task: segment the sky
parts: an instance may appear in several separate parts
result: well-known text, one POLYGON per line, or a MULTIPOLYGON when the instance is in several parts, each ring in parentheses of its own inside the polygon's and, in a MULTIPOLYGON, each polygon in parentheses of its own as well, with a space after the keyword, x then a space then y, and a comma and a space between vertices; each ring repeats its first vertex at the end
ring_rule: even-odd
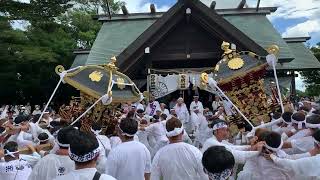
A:
MULTIPOLYGON (((275 27, 283 37, 302 36, 311 36, 311 40, 308 41, 309 44, 313 46, 320 42, 320 0, 261 0, 260 7, 278 7, 278 10, 267 17, 271 20, 271 21, 275 27)), ((125 1, 129 12, 149 12, 149 6, 152 2, 156 5, 157 11, 164 11, 168 10, 171 6, 175 4, 177 0, 121 0, 125 1)), ((217 4, 215 8, 232 8, 236 7, 241 0, 215 0, 217 4)), ((255 7, 258 0, 247 0, 248 7, 255 7)), ((210 5, 213 0, 202 0, 205 4, 210 5)))
MULTIPOLYGON (((320 0, 261 0, 260 7, 278 7, 278 10, 267 17, 271 20, 271 21, 275 27, 283 37, 294 37, 311 36, 311 38, 308 42, 311 46, 315 46, 320 40, 320 0)), ((176 0, 120 0, 125 2, 129 12, 133 13, 136 12, 148 12, 151 3, 155 4, 156 8, 158 12, 166 11, 178 1, 176 0)), ((238 5, 241 0, 215 0, 217 4, 215 8, 234 8, 238 5)), ((29 24, 27 24, 22 21, 18 22, 14 22, 13 26, 17 28, 22 28, 29 24)), ((247 0, 248 7, 255 7, 257 3, 257 0, 247 0)), ((213 0, 200 0, 209 6, 213 0)), ((14 1, 29 2, 29 0, 16 0, 14 1)))

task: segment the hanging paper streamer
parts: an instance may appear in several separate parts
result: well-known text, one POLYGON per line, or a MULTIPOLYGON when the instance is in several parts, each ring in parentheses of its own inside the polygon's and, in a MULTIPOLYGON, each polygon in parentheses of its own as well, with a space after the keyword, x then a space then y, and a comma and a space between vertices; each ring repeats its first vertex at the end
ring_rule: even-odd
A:
POLYGON ((187 74, 179 74, 179 80, 178 87, 180 90, 184 90, 188 88, 189 84, 188 82, 188 78, 187 74))

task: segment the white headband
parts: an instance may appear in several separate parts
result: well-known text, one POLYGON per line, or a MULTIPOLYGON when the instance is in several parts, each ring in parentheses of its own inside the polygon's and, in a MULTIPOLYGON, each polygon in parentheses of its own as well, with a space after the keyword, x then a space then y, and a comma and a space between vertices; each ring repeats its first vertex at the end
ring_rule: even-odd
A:
POLYGON ((77 162, 87 162, 92 160, 98 156, 100 151, 100 148, 99 147, 94 150, 93 151, 88 153, 84 155, 79 156, 71 152, 70 147, 69 147, 68 151, 70 159, 71 159, 77 162))
POLYGON ((63 144, 58 141, 58 137, 57 139, 56 137, 55 142, 61 147, 67 148, 71 146, 68 144, 63 144))
POLYGON ((308 128, 312 128, 316 129, 320 128, 320 124, 313 124, 306 122, 305 123, 306 127, 308 128))
POLYGON ((303 122, 304 124, 306 121, 306 119, 305 119, 302 121, 297 121, 292 118, 292 115, 291 118, 292 123, 298 124, 298 129, 302 129, 303 122))
POLYGON ((209 178, 212 180, 227 180, 232 174, 232 170, 234 169, 226 169, 220 173, 212 173, 207 170, 204 168, 205 169, 205 173, 208 174, 209 178))
POLYGON ((135 134, 131 134, 125 133, 121 128, 119 124, 118 127, 121 132, 121 134, 129 137, 134 137, 135 134))
POLYGON ((224 128, 228 128, 227 124, 224 122, 220 122, 216 124, 215 124, 212 129, 215 130, 221 129, 224 128))
POLYGON ((10 156, 14 158, 17 157, 13 154, 18 153, 20 152, 18 151, 12 152, 8 151, 10 150, 4 149, 5 154, 4 155, 6 156, 10 156))
POLYGON ((40 142, 45 142, 49 140, 49 137, 43 140, 41 140, 37 138, 35 139, 40 142))
POLYGON ((283 140, 281 138, 281 142, 280 145, 276 148, 270 147, 269 145, 265 144, 265 146, 266 148, 275 152, 276 152, 282 149, 283 144, 283 140))
POLYGON ((284 123, 288 125, 291 125, 293 123, 291 122, 286 122, 284 119, 283 121, 284 123))
POLYGON ((91 126, 90 130, 91 128, 91 132, 95 134, 95 136, 97 136, 103 131, 101 130, 93 130, 91 126))
POLYGON ((53 130, 54 127, 49 123, 47 127, 52 128, 53 130))
POLYGON ((320 142, 313 137, 314 142, 319 146, 320 146, 320 142))
POLYGON ((167 137, 173 137, 178 135, 182 133, 184 130, 183 126, 179 127, 181 128, 174 128, 174 130, 168 132, 168 130, 166 133, 167 137))

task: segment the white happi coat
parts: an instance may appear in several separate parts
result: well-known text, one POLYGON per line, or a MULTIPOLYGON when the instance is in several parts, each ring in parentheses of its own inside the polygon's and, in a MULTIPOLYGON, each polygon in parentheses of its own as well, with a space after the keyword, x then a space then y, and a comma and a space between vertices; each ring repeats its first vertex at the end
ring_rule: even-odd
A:
POLYGON ((155 156, 153 160, 151 172, 151 180, 186 180, 190 179, 195 180, 208 180, 208 176, 203 172, 203 167, 201 161, 202 157, 202 153, 195 147, 185 143, 182 142, 178 143, 169 144, 159 150, 155 156))
POLYGON ((151 158, 149 150, 142 143, 134 141, 130 141, 128 142, 124 142, 120 144, 111 150, 108 157, 107 162, 107 173, 118 180, 144 180, 144 173, 150 173, 151 165, 151 158))
POLYGON ((65 156, 53 154, 49 154, 44 157, 36 164, 31 173, 28 180, 51 180, 57 177, 58 176, 62 176, 75 169, 75 163, 68 157, 70 156, 65 156))
POLYGON ((204 109, 202 104, 199 100, 198 102, 192 101, 190 105, 190 112, 193 112, 194 109, 198 109, 200 113, 204 113, 203 112, 204 109))
POLYGON ((202 113, 198 113, 198 114, 193 113, 191 116, 192 117, 191 119, 195 120, 195 137, 195 141, 200 143, 202 146, 206 140, 212 136, 212 132, 208 126, 208 121, 207 121, 205 116, 202 115, 202 113))
POLYGON ((294 175, 295 174, 291 171, 285 169, 280 166, 275 164, 271 161, 270 160, 266 160, 263 156, 256 156, 258 157, 254 157, 247 161, 243 169, 238 175, 238 180, 262 180, 266 179, 279 180, 291 180, 294 175))
POLYGON ((165 110, 161 110, 162 113, 167 115, 168 118, 170 115, 170 113, 168 109, 163 109, 165 110))
POLYGON ((292 170, 296 177, 291 179, 297 179, 301 180, 306 179, 320 179, 320 173, 319 169, 320 165, 320 155, 315 156, 311 157, 302 158, 295 160, 280 158, 277 157, 273 155, 271 155, 271 157, 275 164, 276 164, 288 170, 292 170))
POLYGON ((29 123, 30 126, 28 131, 27 132, 21 131, 17 136, 17 137, 16 141, 19 147, 23 147, 29 144, 32 145, 37 145, 37 142, 35 141, 40 133, 44 133, 48 134, 49 138, 49 141, 53 143, 54 142, 54 138, 48 130, 42 129, 42 128, 38 126, 38 124, 33 123, 29 123))
POLYGON ((189 113, 187 108, 185 104, 183 104, 180 106, 179 107, 177 103, 174 108, 179 120, 183 123, 181 124, 188 123, 189 121, 189 113))
POLYGON ((285 152, 289 154, 298 154, 308 152, 312 149, 314 148, 314 138, 311 136, 305 136, 307 137, 297 138, 299 139, 294 139, 290 141, 292 146, 293 147, 289 149, 285 149, 285 152))
POLYGON ((138 130, 136 134, 138 136, 139 140, 139 142, 143 143, 151 153, 152 149, 153 150, 151 146, 150 145, 148 138, 149 134, 150 133, 145 131, 139 130, 138 130))
POLYGON ((160 110, 160 105, 158 101, 153 101, 155 102, 149 103, 147 104, 146 109, 145 111, 146 115, 152 116, 155 115, 157 110, 160 110))
POLYGON ((310 130, 308 129, 303 129, 301 130, 300 130, 292 136, 287 139, 287 141, 290 141, 294 139, 298 139, 306 136, 310 136, 311 134, 310 130))
POLYGON ((138 102, 133 105, 135 105, 137 110, 139 110, 140 109, 144 111, 145 109, 143 105, 139 102, 138 102))
MULTIPOLYGON (((55 180, 92 180, 97 170, 96 168, 84 168, 86 169, 82 169, 74 170, 65 175, 57 177, 55 180)), ((111 176, 105 174, 101 174, 99 180, 117 180, 111 176)))
POLYGON ((99 173, 104 174, 106 170, 106 159, 107 155, 111 149, 111 146, 110 141, 108 137, 104 135, 96 135, 97 140, 98 140, 100 152, 98 158, 97 157, 96 167, 99 173))
POLYGON ((0 179, 3 180, 25 180, 28 178, 32 171, 32 166, 26 161, 22 159, 18 159, 16 160, 15 160, 7 162, 1 162, 0 165, 0 179))
POLYGON ((215 146, 223 146, 230 151, 233 155, 235 159, 235 163, 238 164, 243 164, 248 160, 253 157, 257 157, 259 154, 259 152, 257 151, 245 151, 247 150, 251 147, 250 146, 242 145, 243 146, 235 145, 231 145, 225 141, 219 142, 215 136, 213 135, 212 137, 206 140, 201 151, 204 152, 210 147, 215 146))
POLYGON ((155 141, 155 145, 154 146, 150 152, 152 157, 154 156, 159 149, 167 144, 168 140, 167 136, 166 135, 166 130, 165 125, 166 121, 161 121, 149 125, 149 126, 145 128, 145 130, 150 136, 154 137, 155 141))
POLYGON ((178 118, 180 120, 184 127, 187 132, 187 133, 191 133, 192 131, 192 123, 190 121, 190 117, 189 112, 185 104, 184 103, 180 106, 179 107, 177 103, 174 108, 178 118))

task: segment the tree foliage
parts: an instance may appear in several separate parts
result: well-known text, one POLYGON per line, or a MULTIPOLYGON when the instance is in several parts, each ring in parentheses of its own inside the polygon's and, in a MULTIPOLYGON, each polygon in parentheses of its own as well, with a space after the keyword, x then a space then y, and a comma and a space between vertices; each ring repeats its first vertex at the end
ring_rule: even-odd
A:
MULTIPOLYGON (((56 66, 60 64, 69 69, 74 59, 73 50, 79 48, 90 48, 92 45, 101 26, 99 22, 92 19, 91 16, 96 12, 94 8, 87 7, 87 4, 74 4, 80 2, 67 0, 30 0, 30 4, 17 1, 7 0, 1 0, 0 4, 0 82, 1 86, 0 91, 0 104, 5 103, 23 103, 30 102, 34 104, 44 103, 48 100, 60 77, 54 71, 56 66), (24 20, 30 25, 24 30, 14 29, 11 25, 12 20, 24 20)), ((73 95, 77 95, 75 89, 67 85, 63 85, 55 95, 56 101, 68 101, 67 97, 73 95)), ((111 3, 116 11, 121 7, 111 3)))
POLYGON ((117 12, 122 8, 120 7, 125 5, 125 2, 121 1, 109 0, 76 0, 77 2, 81 4, 87 9, 92 10, 99 11, 100 7, 102 9, 105 15, 107 15, 110 9, 110 13, 113 14, 117 13, 117 12))
MULTIPOLYGON (((306 94, 310 96, 319 96, 320 94, 320 71, 318 70, 313 70, 309 71, 305 71, 301 73, 303 77, 304 81, 306 84, 306 94)), ((320 43, 318 43, 316 47, 312 47, 311 50, 317 59, 320 61, 320 43)))

